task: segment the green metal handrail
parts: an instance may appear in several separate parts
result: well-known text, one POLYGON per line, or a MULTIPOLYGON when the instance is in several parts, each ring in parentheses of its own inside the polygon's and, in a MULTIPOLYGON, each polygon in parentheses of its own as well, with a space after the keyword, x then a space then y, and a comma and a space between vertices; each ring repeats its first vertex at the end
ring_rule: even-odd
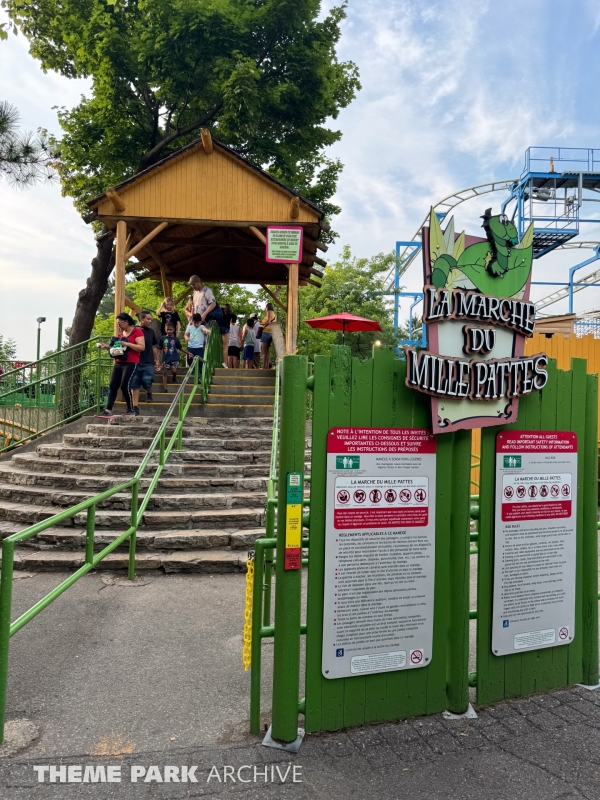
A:
POLYGON ((175 445, 178 451, 182 450, 182 432, 185 419, 199 386, 199 358, 195 356, 157 432, 133 478, 82 502, 5 539, 2 544, 2 562, 0 576, 0 743, 3 741, 8 673, 9 644, 11 637, 59 596, 127 539, 129 543, 128 579, 133 580, 135 576, 136 533, 161 474, 165 463, 175 445), (15 545, 86 511, 86 539, 85 562, 80 568, 11 624, 12 591, 15 545), (131 489, 131 525, 113 541, 94 556, 95 517, 98 504, 116 494, 131 489), (139 504, 139 484, 150 459, 158 447, 159 463, 141 504, 139 504), (176 409, 178 417, 177 423, 167 444, 166 429, 176 409), (192 375, 194 382, 186 403, 184 395, 185 388, 192 375))
POLYGON ((206 403, 215 369, 221 365, 223 359, 222 344, 222 339, 218 326, 213 322, 211 326, 211 330, 208 336, 208 342, 205 348, 204 360, 201 385, 202 398, 202 402, 206 403))
POLYGON ((102 400, 108 389, 108 376, 113 363, 105 352, 94 346, 102 341, 103 337, 96 336, 89 340, 51 354, 34 363, 27 364, 3 374, 0 380, 0 453, 5 452, 84 415, 88 411, 99 410, 102 400))

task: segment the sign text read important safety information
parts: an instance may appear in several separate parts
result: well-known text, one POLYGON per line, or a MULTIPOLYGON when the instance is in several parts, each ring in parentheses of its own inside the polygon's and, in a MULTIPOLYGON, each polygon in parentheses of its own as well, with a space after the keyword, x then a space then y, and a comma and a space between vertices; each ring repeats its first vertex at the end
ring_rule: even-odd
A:
POLYGON ((327 485, 325 591, 322 671, 326 679, 427 666, 432 655, 434 569, 435 563, 435 438, 425 429, 337 428, 329 431, 327 445, 327 485))
POLYGON ((501 431, 496 439, 496 488, 494 589, 492 651, 496 656, 571 643, 575 634, 576 498, 577 476, 577 436, 569 431, 501 431))

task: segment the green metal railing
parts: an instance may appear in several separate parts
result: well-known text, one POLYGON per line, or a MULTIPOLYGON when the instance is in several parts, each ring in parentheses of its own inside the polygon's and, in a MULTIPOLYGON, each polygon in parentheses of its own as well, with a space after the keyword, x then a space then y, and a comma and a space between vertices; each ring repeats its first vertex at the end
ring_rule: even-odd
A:
MULTIPOLYGON (((311 379, 306 377, 306 359, 294 357, 292 371, 288 365, 289 386, 281 377, 282 363, 278 361, 276 369, 275 400, 270 472, 267 490, 266 537, 255 541, 252 622, 250 708, 250 731, 258 734, 260 729, 261 651, 262 639, 275 637, 275 626, 271 623, 272 591, 272 578, 276 570, 279 576, 280 590, 277 603, 286 595, 285 581, 290 578, 299 585, 300 575, 298 571, 284 573, 275 552, 277 545, 277 535, 281 540, 281 528, 285 526, 285 518, 279 519, 278 506, 280 470, 289 471, 289 436, 290 420, 304 403, 306 391, 311 379), (280 381, 283 385, 283 398, 287 392, 287 404, 293 397, 298 408, 288 408, 287 421, 287 435, 279 443, 280 429, 284 423, 279 413, 280 401, 280 381), (284 462, 280 462, 282 450, 285 456, 284 462)), ((304 419, 300 429, 295 430, 297 452, 301 453, 302 464, 293 464, 293 470, 304 472, 304 419)), ((292 615, 300 614, 300 592, 292 592, 289 597, 292 615)), ((276 689, 281 680, 276 675, 281 672, 276 665, 273 697, 275 706, 285 692, 276 689)), ((279 607, 279 620, 288 615, 289 609, 279 607)), ((295 628, 302 635, 306 635, 307 627, 304 623, 295 628)), ((299 700, 295 714, 304 713, 303 700, 299 700)), ((302 549, 309 549, 309 539, 304 536, 301 540, 302 549)), ((303 527, 308 528, 309 516, 303 513, 303 527)), ((308 558, 302 558, 301 567, 308 567, 308 558)), ((310 507, 310 500, 304 497, 303 506, 310 507)), ((304 484, 310 484, 310 477, 304 477, 304 484)), ((280 715, 274 713, 274 723, 280 715)), ((282 662, 276 653, 276 662, 282 662)))
POLYGON ((92 410, 99 410, 107 394, 109 377, 113 362, 104 350, 95 346, 106 339, 102 337, 93 337, 86 341, 55 352, 37 361, 4 372, 0 377, 0 453, 4 452, 75 419, 92 410))
MULTIPOLYGON (((0 577, 0 744, 3 740, 8 672, 9 644, 10 638, 78 580, 129 538, 128 579, 133 580, 135 576, 136 533, 167 460, 172 450, 182 451, 182 438, 183 424, 197 391, 204 388, 204 379, 199 385, 199 366, 200 358, 196 357, 189 368, 154 438, 133 478, 113 488, 82 502, 5 539, 2 544, 2 563, 0 577), (86 537, 85 562, 80 568, 23 614, 11 623, 12 591, 15 546, 29 538, 86 511, 86 537), (131 490, 131 511, 130 526, 94 556, 95 517, 97 505, 116 494, 131 490), (140 503, 139 488, 140 481, 156 449, 159 453, 157 467, 144 496, 140 503), (168 442, 166 436, 167 426, 177 411, 177 422, 168 442), (193 385, 185 403, 184 391, 187 384, 193 377, 193 385)), ((214 361, 214 351, 221 348, 221 336, 210 336, 206 351, 209 363, 214 361)))
POLYGON ((274 550, 276 546, 275 529, 277 502, 277 481, 280 381, 281 360, 277 359, 275 366, 275 377, 273 425, 269 477, 267 481, 267 498, 265 528, 265 537, 254 542, 255 554, 252 618, 251 662, 250 713, 250 724, 251 732, 258 733, 260 729, 261 650, 262 639, 273 635, 274 629, 271 625, 271 612, 272 578, 275 566, 274 550))

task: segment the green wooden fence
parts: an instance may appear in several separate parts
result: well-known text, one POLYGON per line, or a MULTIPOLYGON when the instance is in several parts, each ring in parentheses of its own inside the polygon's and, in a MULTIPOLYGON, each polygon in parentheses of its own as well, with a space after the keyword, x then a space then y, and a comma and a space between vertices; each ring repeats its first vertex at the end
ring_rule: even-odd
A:
POLYGON ((597 430, 598 384, 597 376, 586 375, 586 361, 573 358, 571 371, 558 370, 553 359, 549 365, 549 379, 545 388, 520 400, 517 424, 482 429, 481 450, 478 556, 477 627, 477 670, 475 679, 478 704, 484 704, 578 683, 598 684, 598 598, 597 491, 598 461, 597 430), (578 436, 577 526, 576 541, 576 606, 575 637, 571 644, 497 657, 491 651, 494 530, 495 439, 499 431, 506 429, 529 430, 571 430, 578 436))
MULTIPOLYGON (((430 428, 429 398, 405 387, 406 363, 395 359, 391 350, 375 349, 372 360, 351 359, 349 347, 332 346, 330 356, 315 356, 313 375, 306 380, 306 359, 295 355, 283 358, 283 386, 279 459, 279 498, 288 472, 303 470, 306 389, 313 391, 312 439, 309 512, 304 519, 310 535, 302 543, 309 551, 306 623, 302 625, 300 573, 283 571, 285 543, 285 500, 278 504, 277 561, 274 628, 262 628, 263 560, 255 573, 256 602, 253 617, 253 637, 274 636, 273 711, 272 737, 290 743, 296 736, 298 714, 304 714, 306 731, 329 730, 450 710, 459 714, 468 708, 470 685, 475 686, 479 705, 577 683, 598 684, 597 410, 598 394, 597 376, 586 375, 584 360, 574 360, 570 372, 559 371, 551 360, 546 388, 521 400, 516 425, 492 427, 482 430, 480 487, 478 545, 470 548, 470 493, 471 431, 437 435, 436 490, 435 577, 432 661, 427 667, 331 680, 321 675, 325 563, 326 445, 328 431, 336 426, 430 428), (495 442, 498 432, 507 428, 522 430, 571 430, 578 435, 576 606, 575 637, 572 644, 498 657, 491 650, 494 537, 495 442), (477 610, 469 611, 470 553, 478 553, 477 610), (469 623, 477 618, 477 673, 469 675, 469 623), (306 634, 305 697, 300 699, 300 639, 306 634)), ((259 706, 254 702, 252 731, 258 732, 259 706)), ((260 673, 253 675, 253 686, 259 691, 260 673)), ((276 540, 263 540, 271 549, 276 540)))

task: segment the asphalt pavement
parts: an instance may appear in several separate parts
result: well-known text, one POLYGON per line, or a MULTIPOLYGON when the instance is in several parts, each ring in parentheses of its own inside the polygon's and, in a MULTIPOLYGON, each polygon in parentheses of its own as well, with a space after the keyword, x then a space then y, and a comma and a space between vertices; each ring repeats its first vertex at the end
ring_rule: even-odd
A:
MULTIPOLYGON (((243 575, 155 575, 135 587, 98 573, 86 576, 12 639, 7 720, 28 720, 34 727, 34 740, 18 752, 0 758, 0 798, 14 800, 106 799, 232 797, 282 800, 366 798, 428 800, 506 799, 563 800, 600 797, 600 693, 574 688, 478 710, 478 719, 445 720, 441 715, 306 737, 297 756, 261 746, 262 736, 248 735, 249 674, 242 671, 241 654, 245 579, 243 575)), ((15 616, 65 577, 48 573, 21 577, 15 583, 15 616)), ((263 706, 267 720, 269 707, 270 645, 265 645, 263 706)))

